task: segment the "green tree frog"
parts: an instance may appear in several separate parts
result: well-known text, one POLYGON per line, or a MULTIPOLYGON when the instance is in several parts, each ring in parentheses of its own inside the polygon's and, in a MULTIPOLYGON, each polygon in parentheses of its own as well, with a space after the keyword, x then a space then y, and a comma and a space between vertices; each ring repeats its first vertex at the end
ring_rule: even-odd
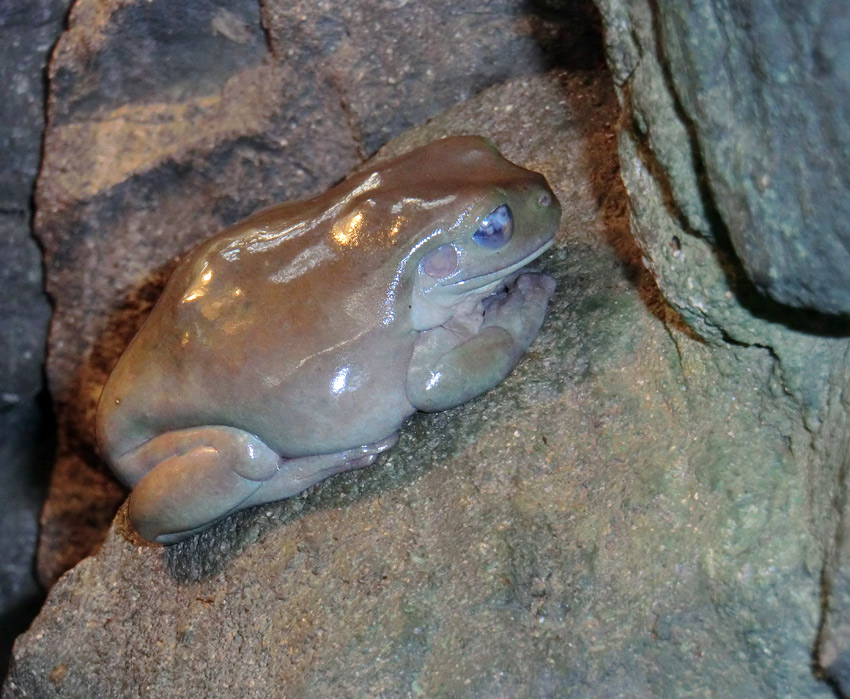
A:
POLYGON ((511 164, 483 137, 465 136, 439 140, 352 176, 319 197, 270 207, 200 244, 179 263, 152 312, 115 367, 102 393, 96 418, 99 447, 115 473, 131 490, 128 516, 143 538, 169 544, 192 535, 237 510, 295 495, 331 475, 368 465, 396 442, 399 427, 414 411, 437 411, 456 406, 492 388, 511 372, 541 327, 555 283, 548 275, 521 270, 551 246, 560 221, 560 205, 542 175, 511 164))

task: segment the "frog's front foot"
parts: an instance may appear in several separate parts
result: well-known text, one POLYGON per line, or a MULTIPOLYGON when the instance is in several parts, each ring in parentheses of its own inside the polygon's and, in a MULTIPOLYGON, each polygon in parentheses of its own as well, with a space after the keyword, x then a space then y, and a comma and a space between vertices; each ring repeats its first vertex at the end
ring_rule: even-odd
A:
POLYGON ((556 282, 551 276, 537 272, 524 272, 506 280, 505 288, 483 300, 484 318, 482 329, 489 327, 499 327, 505 329, 512 337, 520 354, 524 353, 539 332, 545 317, 549 299, 555 291, 556 282))
POLYGON ((506 378, 518 362, 542 326, 549 299, 555 289, 555 281, 547 275, 534 272, 520 274, 506 279, 502 288, 483 300, 484 316, 479 331, 458 345, 457 333, 443 326, 423 333, 422 339, 415 349, 408 376, 407 389, 408 399, 418 410, 429 411, 444 410, 461 404, 493 387, 506 378))

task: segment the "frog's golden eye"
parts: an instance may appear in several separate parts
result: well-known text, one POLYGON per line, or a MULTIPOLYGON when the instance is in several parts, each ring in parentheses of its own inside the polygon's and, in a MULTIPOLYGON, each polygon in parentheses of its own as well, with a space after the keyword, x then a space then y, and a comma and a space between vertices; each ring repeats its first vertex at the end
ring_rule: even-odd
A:
POLYGON ((485 248, 494 249, 502 247, 510 240, 513 230, 513 218, 510 209, 507 205, 501 205, 495 209, 483 219, 479 227, 473 235, 473 240, 479 245, 485 248))
POLYGON ((458 261, 458 256, 457 249, 451 244, 444 244, 430 251, 423 256, 420 265, 421 270, 429 276, 440 279, 446 277, 457 269, 458 261))

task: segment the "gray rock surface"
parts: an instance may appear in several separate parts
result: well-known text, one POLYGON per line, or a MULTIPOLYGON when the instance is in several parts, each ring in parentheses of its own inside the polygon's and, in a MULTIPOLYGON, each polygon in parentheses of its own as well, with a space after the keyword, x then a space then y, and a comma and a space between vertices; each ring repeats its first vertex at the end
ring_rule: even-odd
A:
POLYGON ((803 431, 788 442, 796 461, 805 466, 810 530, 822 551, 823 616, 815 650, 815 663, 846 694, 850 694, 847 665, 850 617, 850 554, 845 533, 848 525, 846 482, 850 462, 848 321, 810 312, 796 312, 761 296, 752 282, 782 302, 845 314, 850 293, 846 188, 850 166, 841 114, 850 99, 847 43, 840 39, 850 16, 842 3, 818 2, 794 7, 786 3, 717 3, 707 0, 687 5, 640 0, 601 0, 609 60, 625 117, 619 135, 620 158, 632 208, 632 226, 647 263, 664 294, 694 330, 709 342, 769 351, 779 384, 803 419, 803 431))
POLYGON ((726 244, 730 240, 752 283, 781 303, 845 315, 850 313, 850 184, 850 135, 845 127, 850 107, 850 46, 844 39, 850 32, 850 8, 840 0, 817 0, 805 3, 768 0, 677 2, 670 0, 599 0, 607 28, 609 60, 634 122, 629 126, 652 151, 658 167, 654 172, 665 195, 672 195, 688 233, 726 244))
POLYGON ((605 75, 552 75, 504 83, 393 143, 393 152, 449 133, 480 132, 496 140, 508 157, 545 173, 566 208, 556 248, 539 263, 560 282, 545 329, 508 381, 476 401, 446 413, 416 416, 403 428, 399 446, 371 468, 332 479, 302 496, 235 515, 200 536, 166 550, 134 539, 122 510, 99 555, 82 562, 58 582, 34 627, 19 640, 4 697, 532 696, 833 696, 810 672, 810 651, 819 624, 822 545, 811 516, 809 464, 795 452, 811 439, 796 401, 784 388, 775 355, 767 347, 704 343, 659 296, 630 234, 625 194, 619 181, 613 129, 619 115, 605 75))
POLYGON ((0 298, 0 373, 0 411, 11 410, 33 401, 44 385, 43 370, 48 322, 50 315, 50 306, 44 291, 40 253, 33 237, 30 225, 29 199, 18 202, 20 210, 0 213, 0 284, 3 291, 0 298))
MULTIPOLYGON (((821 628, 815 649, 818 664, 825 677, 829 679, 843 697, 850 695, 850 566, 848 562, 850 558, 850 517, 848 511, 846 469, 842 473, 841 490, 838 505, 841 509, 839 522, 836 533, 834 546, 830 553, 823 577, 825 602, 821 628)), ((850 443, 845 442, 845 450, 850 448, 850 443)))
POLYGON ((77 0, 51 65, 50 128, 46 136, 44 164, 37 193, 37 233, 45 251, 48 289, 56 301, 47 374, 58 414, 59 452, 43 521, 39 576, 47 585, 99 543, 123 495, 95 456, 92 432, 95 404, 109 370, 156 296, 175 259, 200 240, 265 205, 325 190, 391 135, 504 78, 536 71, 551 62, 580 66, 600 64, 603 55, 589 2, 559 16, 543 7, 507 0, 482 6, 475 1, 415 3, 375 0, 335 5, 277 0, 187 0, 178 4, 167 0, 77 0))
POLYGON ((40 255, 30 229, 32 193, 40 160, 44 115, 44 71, 49 52, 59 33, 64 15, 70 0, 9 0, 0 5, 0 42, 4 48, 0 60, 0 83, 5 87, 0 102, 0 261, 0 283, 4 292, 0 295, 0 410, 32 400, 43 387, 43 366, 45 341, 50 308, 44 293, 40 255))
POLYGON ((2 538, 2 554, 0 558, 0 678, 5 676, 15 637, 24 632, 37 613, 46 594, 35 578, 35 555, 38 538, 38 518, 47 488, 49 470, 52 463, 52 426, 37 401, 23 401, 13 409, 0 411, 0 534, 2 538))
POLYGON ((839 34, 848 14, 833 4, 737 3, 599 0, 615 94, 600 73, 519 77, 552 63, 592 67, 596 52, 581 56, 591 12, 560 3, 488 4, 486 14, 438 3, 366 2, 334 14, 320 3, 251 2, 79 1, 52 67, 51 119, 38 195, 38 228, 57 305, 49 372, 60 420, 60 457, 46 516, 40 574, 49 581, 92 547, 122 496, 94 454, 91 428, 95 402, 109 368, 148 310, 176 256, 199 239, 264 204, 321 190, 398 131, 492 84, 482 94, 395 141, 380 157, 448 133, 486 133, 515 161, 546 172, 565 207, 564 230, 542 266, 560 280, 549 321, 525 360, 501 387, 456 411, 411 419, 398 447, 371 469, 333 479, 302 496, 234 516, 203 535, 167 550, 137 541, 121 512, 101 551, 62 577, 32 629, 19 640, 3 696, 636 696, 826 696, 850 692, 847 471, 850 461, 850 336, 845 319, 793 309, 787 303, 845 314, 844 209, 843 137, 834 127, 847 94, 839 34))
POLYGON ((52 461, 49 407, 39 396, 44 390, 44 354, 50 307, 43 287, 42 260, 31 229, 33 187, 40 159, 44 120, 45 68, 49 52, 61 30, 63 18, 70 0, 4 0, 0 5, 0 83, 3 87, 0 102, 0 483, 0 539, 3 543, 0 558, 0 677, 4 676, 14 637, 27 627, 39 607, 45 593, 33 577, 38 518, 52 461))

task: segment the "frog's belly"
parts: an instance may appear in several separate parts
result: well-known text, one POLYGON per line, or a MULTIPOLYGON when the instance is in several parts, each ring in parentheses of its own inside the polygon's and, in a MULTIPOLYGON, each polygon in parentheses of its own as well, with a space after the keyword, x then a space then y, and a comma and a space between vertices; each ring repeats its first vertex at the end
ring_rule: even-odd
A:
MULTIPOLYGON (((269 386, 259 400, 248 400, 243 403, 244 418, 240 416, 236 425, 260 437, 269 446, 283 456, 292 457, 321 453, 332 453, 378 441, 395 432, 406 417, 416 411, 406 397, 406 362, 396 366, 372 367, 341 365, 329 370, 304 372, 275 386, 269 386)), ((235 403, 243 399, 237 395, 232 398, 235 403)))

